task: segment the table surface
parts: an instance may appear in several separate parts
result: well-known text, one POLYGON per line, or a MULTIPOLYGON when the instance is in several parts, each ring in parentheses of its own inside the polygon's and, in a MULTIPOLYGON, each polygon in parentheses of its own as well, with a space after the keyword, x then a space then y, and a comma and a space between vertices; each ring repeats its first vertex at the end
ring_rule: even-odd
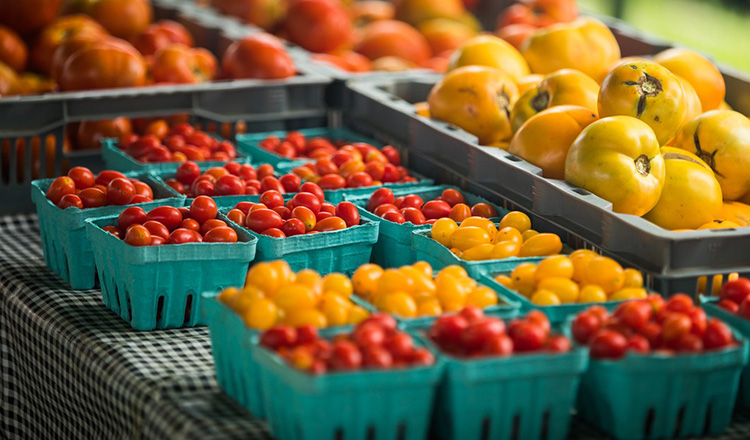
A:
MULTIPOLYGON (((146 332, 136 331, 103 305, 100 290, 70 290, 59 277, 47 269, 43 259, 36 216, 32 215, 0 216, 0 394, 2 398, 0 416, 0 435, 5 438, 190 439, 271 438, 264 422, 254 418, 224 393, 216 381, 208 331, 206 327, 146 332)), ((750 438, 750 413, 736 413, 733 425, 725 435, 716 438, 724 440, 750 438)), ((584 440, 603 439, 607 436, 573 419, 570 438, 584 440)))

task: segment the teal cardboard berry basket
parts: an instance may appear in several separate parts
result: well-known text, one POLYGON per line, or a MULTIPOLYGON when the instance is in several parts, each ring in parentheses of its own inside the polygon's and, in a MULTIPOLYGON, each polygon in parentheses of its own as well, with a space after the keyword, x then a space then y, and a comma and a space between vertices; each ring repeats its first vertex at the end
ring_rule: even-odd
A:
MULTIPOLYGON (((743 366, 747 365, 748 353, 747 339, 735 332, 738 345, 724 349, 694 354, 677 354, 673 355, 657 353, 647 354, 627 353, 624 358, 617 360, 590 359, 588 369, 582 378, 577 401, 577 413, 582 419, 619 440, 675 438, 711 436, 724 433, 730 424, 743 366)), ((565 323, 564 331, 571 338, 570 326, 574 317, 570 317, 565 323)))
POLYGON ((117 215, 87 220, 87 234, 92 247, 105 305, 127 322, 136 330, 146 330, 188 327, 205 324, 201 311, 201 293, 207 291, 218 291, 225 287, 242 285, 251 262, 255 256, 257 239, 245 230, 218 216, 237 232, 239 242, 235 243, 191 243, 140 247, 132 246, 101 228, 117 223, 117 215))
MULTIPOLYGON (((384 219, 366 210, 367 203, 373 191, 365 195, 347 195, 344 199, 362 207, 362 216, 370 220, 380 222, 379 236, 378 241, 373 249, 372 262, 385 268, 405 266, 418 260, 413 244, 413 232, 421 227, 408 222, 400 224, 384 219)), ((498 217, 502 217, 508 211, 478 196, 473 195, 452 186, 442 185, 417 188, 394 189, 394 197, 404 196, 412 194, 420 196, 425 202, 440 196, 445 189, 455 189, 461 191, 470 207, 477 203, 488 203, 498 211, 498 217)))
MULTIPOLYGON (((442 375, 443 362, 441 357, 436 356, 436 364, 429 366, 383 370, 370 370, 351 372, 334 372, 316 376, 304 373, 286 364, 280 357, 260 346, 253 346, 253 357, 261 367, 264 404, 272 435, 280 440, 355 439, 386 439, 421 440, 427 437, 436 389, 442 375)), ((418 345, 423 343, 414 338, 418 345)))
MULTIPOLYGON (((372 248, 378 237, 378 223, 362 219, 360 224, 340 230, 300 235, 290 237, 280 238, 259 234, 242 227, 248 233, 256 237, 258 241, 255 262, 285 260, 294 272, 307 268, 315 270, 323 275, 333 272, 340 272, 350 275, 360 266, 369 262, 372 248)), ((219 211, 225 214, 232 209, 226 207, 219 211)))
POLYGON ((553 354, 543 352, 508 356, 465 359, 440 352, 446 359, 445 371, 438 391, 432 423, 433 431, 437 437, 444 440, 481 439, 535 439, 562 440, 567 438, 571 418, 581 377, 588 363, 587 351, 581 348, 573 348, 570 352, 553 354))
POLYGON ((33 180, 31 198, 36 206, 45 261, 48 267, 62 278, 74 289, 90 289, 96 287, 96 271, 91 242, 86 238, 85 221, 90 218, 112 215, 117 215, 129 206, 139 206, 146 210, 158 206, 183 206, 185 197, 173 190, 158 177, 147 173, 127 173, 128 177, 136 178, 146 183, 153 189, 155 201, 125 206, 115 205, 83 209, 72 207, 62 210, 46 198, 46 192, 54 179, 33 180))

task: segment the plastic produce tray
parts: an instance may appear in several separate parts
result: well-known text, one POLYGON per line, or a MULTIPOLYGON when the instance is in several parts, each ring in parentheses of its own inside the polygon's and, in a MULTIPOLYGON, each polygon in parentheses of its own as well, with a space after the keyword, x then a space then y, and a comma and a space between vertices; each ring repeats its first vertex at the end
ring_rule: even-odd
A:
MULTIPOLYGON (((126 207, 116 205, 85 209, 71 208, 63 210, 54 205, 46 196, 46 191, 55 179, 42 179, 31 182, 31 199, 36 206, 45 261, 48 267, 62 278, 74 289, 90 289, 96 286, 96 271, 91 241, 86 238, 85 221, 90 218, 120 214, 126 207)), ((139 206, 146 210, 158 206, 168 205, 178 207, 183 205, 185 197, 174 191, 159 178, 148 173, 127 173, 128 177, 138 178, 148 184, 157 198, 153 201, 129 206, 139 206)))
POLYGON ((515 354, 509 357, 494 357, 465 359, 441 353, 446 359, 445 373, 438 391, 433 419, 433 430, 438 438, 445 440, 474 439, 535 439, 562 440, 567 438, 571 419, 571 411, 575 404, 580 379, 588 363, 587 351, 581 348, 575 348, 568 353, 556 354, 515 354))
POLYGON ((225 287, 242 285, 251 261, 255 258, 257 239, 249 233, 221 216, 237 233, 239 241, 235 243, 193 243, 138 247, 132 246, 103 230, 104 226, 116 224, 117 216, 112 216, 87 220, 87 236, 92 245, 103 296, 104 304, 137 330, 148 330, 187 327, 205 324, 201 310, 201 293, 208 291, 218 291, 225 287))
POLYGON ((427 436, 436 388, 442 374, 443 360, 436 356, 436 364, 430 366, 376 371, 341 372, 315 376, 301 372, 286 364, 280 357, 261 347, 255 345, 252 355, 261 367, 265 409, 272 435, 280 440, 352 439, 376 438, 410 440, 423 439, 427 436))
MULTIPOLYGON (((3 97, 0 101, 0 153, 0 197, 5 201, 0 208, 0 214, 33 211, 33 205, 26 195, 34 178, 61 175, 65 160, 72 166, 85 165, 96 171, 103 169, 98 150, 67 152, 63 150, 67 124, 80 121, 108 119, 121 116, 136 117, 188 114, 196 120, 229 123, 245 121, 248 130, 264 131, 325 125, 327 118, 324 96, 326 86, 330 80, 314 73, 305 65, 298 63, 298 75, 284 80, 253 80, 219 81, 194 85, 172 85, 49 94, 33 96, 3 97)), ((193 33, 196 44, 220 55, 236 35, 231 33, 232 21, 186 2, 153 0, 155 19, 171 19, 182 23, 193 33)))
MULTIPOLYGON (((240 227, 249 234, 257 238, 257 254, 254 262, 285 260, 294 272, 307 268, 315 270, 323 275, 333 272, 341 272, 349 275, 360 266, 369 262, 372 248, 378 237, 378 223, 362 219, 360 224, 342 230, 332 231, 281 238, 272 237, 255 233, 230 221, 232 225, 240 227)), ((220 209, 221 213, 226 214, 231 208, 225 207, 220 209)), ((290 199, 286 198, 285 203, 290 199)))

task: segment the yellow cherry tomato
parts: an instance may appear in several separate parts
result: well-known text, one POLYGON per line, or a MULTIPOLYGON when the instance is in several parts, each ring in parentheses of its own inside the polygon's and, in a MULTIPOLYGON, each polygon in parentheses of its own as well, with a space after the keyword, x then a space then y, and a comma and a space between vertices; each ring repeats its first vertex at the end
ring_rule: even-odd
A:
POLYGON ((296 327, 306 325, 310 325, 319 328, 324 328, 328 326, 328 322, 324 313, 316 309, 297 309, 293 310, 288 310, 284 319, 284 322, 288 325, 296 327))
POLYGON ((522 238, 524 242, 533 237, 540 234, 539 233, 539 232, 535 230, 531 229, 528 230, 523 232, 522 234, 522 238))
POLYGON ((323 298, 318 306, 319 310, 325 315, 328 326, 336 326, 347 325, 349 316, 349 309, 353 306, 350 302, 342 297, 340 294, 333 292, 328 292, 323 295, 323 298))
POLYGON ((309 269, 303 269, 297 273, 295 280, 295 284, 303 285, 313 290, 314 293, 318 294, 322 294, 323 290, 323 280, 317 272, 313 270, 309 269))
POLYGON ((407 293, 425 292, 433 295, 436 289, 434 281, 424 273, 412 266, 405 266, 400 268, 401 272, 411 279, 410 289, 407 293))
POLYGON ((511 276, 513 289, 525 296, 529 296, 534 292, 536 285, 535 275, 536 269, 536 265, 532 263, 522 263, 513 269, 511 276))
POLYGON ((485 286, 477 286, 466 296, 466 305, 472 305, 480 308, 484 308, 498 304, 498 298, 496 292, 490 288, 485 286))
POLYGON ((566 277, 552 277, 546 278, 540 280, 537 285, 537 290, 547 290, 552 292, 557 296, 561 303, 574 303, 578 301, 580 292, 578 284, 566 277))
POLYGON ((378 281, 384 271, 380 266, 373 264, 366 264, 359 267, 354 273, 352 277, 353 288, 356 293, 361 296, 369 296, 375 293, 378 283, 378 281))
POLYGON ((218 300, 227 306, 230 305, 240 292, 240 290, 233 287, 223 289, 217 297, 218 300))
POLYGON ((452 253, 458 257, 459 258, 461 258, 463 253, 460 249, 455 248, 451 248, 450 251, 452 253))
POLYGON ((445 275, 449 275, 454 277, 458 279, 468 278, 468 274, 466 270, 462 267, 457 265, 450 265, 443 268, 440 272, 439 270, 438 276, 445 275))
POLYGON ((635 117, 617 115, 597 120, 586 127, 571 145, 565 164, 565 180, 574 185, 587 190, 612 203, 614 212, 642 216, 655 206, 661 194, 665 179, 665 163, 659 147, 659 141, 650 126, 635 117))
POLYGON ((431 237, 446 247, 451 247, 451 236, 458 228, 458 224, 453 220, 447 217, 436 220, 431 229, 431 237))
POLYGON ((545 256, 557 254, 561 252, 562 248, 562 243, 558 235, 549 233, 542 233, 534 236, 525 241, 520 249, 519 256, 522 257, 545 256))
POLYGON ((415 263, 411 266, 413 267, 421 272, 426 276, 431 279, 433 278, 433 270, 432 266, 428 263, 424 261, 419 261, 415 263))
POLYGON ((269 263, 276 271, 279 275, 280 285, 282 286, 294 282, 296 275, 291 269, 288 263, 284 260, 278 260, 269 263))
POLYGON ((241 315, 252 305, 254 300, 260 298, 265 298, 261 291, 255 287, 251 286, 247 286, 231 299, 233 300, 227 305, 238 314, 241 315))
POLYGON ((523 239, 522 235, 518 230, 513 227, 508 227, 501 228, 494 237, 492 243, 494 244, 498 244, 502 242, 509 241, 515 242, 519 244, 519 246, 523 243, 523 239))
POLYGON ((625 278, 624 271, 618 262, 608 257, 597 256, 589 261, 584 271, 584 284, 592 284, 600 286, 606 293, 610 294, 622 288, 624 284, 625 278))
POLYGON ((628 268, 623 270, 624 278, 624 282, 623 287, 628 287, 639 288, 643 286, 643 279, 642 274, 637 270, 632 268, 628 268))
POLYGON ((571 259, 563 255, 555 255, 544 259, 538 263, 536 272, 535 273, 535 278, 538 282, 543 279, 553 277, 561 277, 571 279, 574 273, 574 267, 571 259))
POLYGON ((637 299, 645 299, 648 295, 645 289, 641 288, 625 288, 618 290, 609 296, 609 301, 615 301, 637 299))
POLYGON ((412 318, 417 316, 417 305, 415 300, 405 292, 395 292, 384 295, 382 306, 383 311, 405 318, 412 318))
POLYGON ((522 234, 531 228, 531 221, 529 217, 525 214, 519 211, 512 211, 505 215, 501 220, 499 224, 499 228, 502 229, 506 227, 511 227, 515 229, 522 234))
POLYGON ((486 244, 490 243, 491 239, 490 235, 483 229, 475 226, 469 226, 457 229, 451 237, 451 247, 456 248, 464 252, 468 249, 481 244, 486 244))
POLYGON ((355 325, 361 322, 369 316, 369 312, 364 308, 358 305, 353 305, 348 312, 347 325, 355 325))
POLYGON ((436 281, 436 288, 437 286, 436 296, 443 308, 447 308, 450 305, 465 305, 468 292, 468 290, 461 280, 451 275, 441 275, 436 281))
POLYGON ((424 301, 418 304, 417 315, 420 316, 438 316, 442 314, 443 310, 439 302, 435 299, 428 301, 424 301))
POLYGON ((414 281, 399 269, 391 268, 385 270, 380 277, 377 284, 376 295, 389 294, 393 292, 405 291, 408 292, 412 290, 414 281))
POLYGON ((319 298, 309 287, 298 284, 287 284, 281 288, 273 298, 276 304, 283 309, 287 310, 313 308, 317 305, 319 298))
POLYGON ((606 292, 599 286, 591 284, 593 285, 587 285, 580 289, 580 292, 578 300, 581 303, 591 303, 606 302, 608 298, 606 292))
POLYGON ((555 293, 548 290, 536 290, 531 296, 531 302, 536 305, 543 306, 553 306, 562 304, 560 300, 555 293))
POLYGON ((501 275, 503 274, 499 275, 494 278, 498 283, 507 288, 511 289, 513 284, 513 281, 511 277, 507 275, 501 275))
POLYGON ((520 252, 521 245, 517 242, 513 241, 506 241, 494 245, 489 257, 491 259, 504 259, 518 256, 520 252))
POLYGON ((461 256, 462 259, 470 261, 478 261, 490 259, 490 256, 495 246, 491 244, 487 243, 488 244, 481 244, 468 249, 463 252, 461 256))
POLYGON ((586 266, 590 260, 598 255, 593 251, 586 249, 579 249, 571 253, 569 257, 574 267, 574 272, 572 278, 575 282, 581 283, 583 279, 583 272, 586 266))
POLYGON ((264 263, 259 263, 250 268, 247 274, 245 284, 256 287, 263 291, 267 295, 272 296, 278 289, 281 285, 281 274, 270 263, 262 262, 264 263))
POLYGON ((270 328, 276 324, 278 313, 278 309, 275 303, 269 299, 261 298, 253 298, 250 302, 241 315, 245 325, 251 328, 262 330, 265 330, 270 328))
POLYGON ((475 226, 480 228, 486 231, 492 240, 498 232, 497 226, 487 218, 474 216, 465 219, 460 223, 459 228, 463 228, 471 226, 475 226))
POLYGON ((732 229, 742 227, 737 223, 730 221, 721 219, 717 219, 705 224, 704 224, 697 228, 698 230, 711 229, 732 229))
POLYGON ((335 292, 347 298, 353 293, 353 285, 350 279, 346 275, 339 273, 333 273, 326 275, 323 279, 323 292, 335 292))

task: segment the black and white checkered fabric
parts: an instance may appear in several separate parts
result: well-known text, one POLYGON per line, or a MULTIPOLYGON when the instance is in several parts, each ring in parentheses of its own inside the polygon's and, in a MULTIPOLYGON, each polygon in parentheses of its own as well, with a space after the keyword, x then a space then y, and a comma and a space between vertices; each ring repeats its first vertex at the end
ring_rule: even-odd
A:
MULTIPOLYGON (((67 289, 59 278, 47 269, 43 259, 36 216, 0 216, 0 396, 0 437, 10 439, 228 439, 232 438, 259 439, 270 438, 266 424, 255 419, 221 391, 216 381, 207 328, 203 328, 142 332, 134 331, 116 315, 104 307, 99 290, 75 291, 67 289)), ((750 439, 750 418, 738 413, 729 432, 719 439, 750 439)), ((570 439, 589 440, 606 438, 601 433, 574 421, 570 439)))

